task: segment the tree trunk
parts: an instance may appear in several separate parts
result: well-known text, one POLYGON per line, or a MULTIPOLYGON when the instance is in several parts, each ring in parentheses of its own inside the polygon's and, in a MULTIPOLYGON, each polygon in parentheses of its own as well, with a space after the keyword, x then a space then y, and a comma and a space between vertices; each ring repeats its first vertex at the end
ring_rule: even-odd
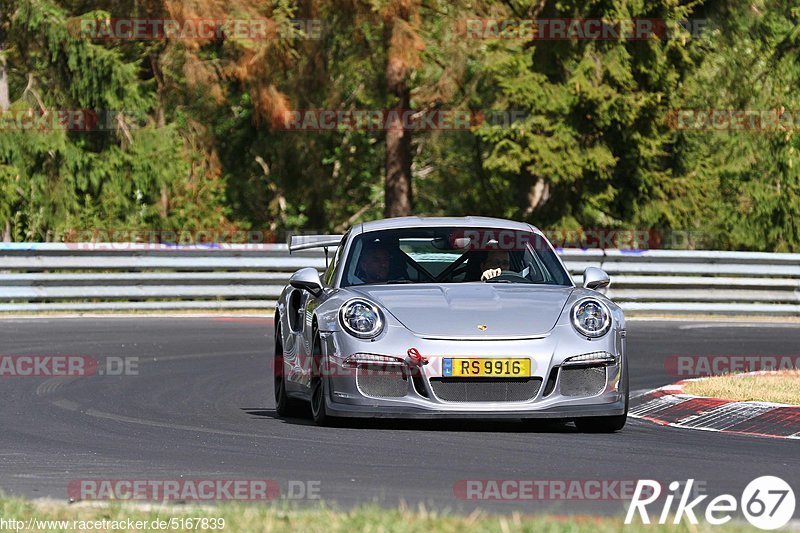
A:
POLYGON ((412 157, 411 152, 411 131, 403 128, 402 114, 409 109, 410 95, 408 89, 404 89, 397 106, 389 110, 392 117, 386 136, 386 154, 385 169, 386 173, 385 186, 385 217, 407 216, 411 214, 413 205, 411 170, 412 157))
POLYGON ((389 23, 386 29, 386 49, 387 53, 386 80, 388 93, 396 98, 396 104, 387 110, 389 114, 388 127, 386 132, 385 173, 385 206, 384 213, 386 217, 408 216, 412 213, 413 203, 411 166, 412 162, 411 147, 411 131, 404 128, 403 114, 410 110, 410 91, 407 84, 408 78, 408 69, 399 61, 395 61, 392 56, 391 44, 393 24, 389 23))
MULTIPOLYGON (((6 58, 5 51, 6 46, 4 42, 0 42, 0 111, 5 112, 9 110, 10 105, 6 58)), ((2 33, 2 29, 0 26, 0 33, 2 33)), ((0 20, 0 25, 3 23, 0 20)))
MULTIPOLYGON (((152 69, 157 88, 158 105, 155 111, 157 128, 164 128, 166 125, 165 113, 162 96, 163 92, 163 78, 160 63, 160 56, 161 50, 158 50, 150 55, 152 69)), ((166 184, 162 184, 160 194, 160 201, 158 205, 159 216, 163 219, 168 218, 170 205, 169 200, 169 191, 166 184)))

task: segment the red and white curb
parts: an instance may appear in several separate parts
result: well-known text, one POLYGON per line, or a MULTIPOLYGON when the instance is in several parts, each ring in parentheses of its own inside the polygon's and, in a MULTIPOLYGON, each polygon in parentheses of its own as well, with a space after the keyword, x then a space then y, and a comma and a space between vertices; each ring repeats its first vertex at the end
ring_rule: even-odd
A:
POLYGON ((684 428, 777 438, 800 439, 800 406, 750 401, 732 401, 721 399, 695 396, 682 393, 684 384, 692 380, 685 380, 654 390, 640 396, 636 406, 630 409, 628 416, 672 427, 684 428))

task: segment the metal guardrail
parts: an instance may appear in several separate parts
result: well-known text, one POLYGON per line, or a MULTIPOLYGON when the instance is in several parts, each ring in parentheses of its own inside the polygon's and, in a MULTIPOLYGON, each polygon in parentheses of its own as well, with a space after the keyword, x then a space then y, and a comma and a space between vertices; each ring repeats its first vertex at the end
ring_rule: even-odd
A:
MULTIPOLYGON (((0 243, 0 311, 60 311, 213 309, 271 309, 292 272, 306 266, 324 269, 324 254, 318 250, 302 251, 289 255, 287 246, 282 244, 200 246, 178 247, 167 245, 119 243, 0 243)), ((800 254, 780 254, 740 252, 655 250, 644 251, 564 249, 560 253, 578 285, 587 266, 598 266, 610 273, 612 284, 605 294, 629 311, 638 313, 684 314, 688 313, 800 315, 800 254)))

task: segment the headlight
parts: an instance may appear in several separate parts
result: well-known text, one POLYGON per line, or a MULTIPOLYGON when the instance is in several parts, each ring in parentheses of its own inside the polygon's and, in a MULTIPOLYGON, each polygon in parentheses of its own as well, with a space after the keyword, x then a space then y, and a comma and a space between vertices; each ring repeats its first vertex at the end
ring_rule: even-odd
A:
POLYGON ((591 338, 598 338, 603 336, 610 330, 612 321, 610 312, 606 306, 598 300, 592 299, 585 299, 578 302, 573 306, 571 314, 572 318, 572 323, 577 332, 583 336, 591 338))
POLYGON ((357 299, 349 301, 342 305, 339 313, 340 321, 347 332, 356 337, 361 338, 372 338, 380 334, 383 329, 384 323, 381 311, 373 304, 365 300, 357 299))

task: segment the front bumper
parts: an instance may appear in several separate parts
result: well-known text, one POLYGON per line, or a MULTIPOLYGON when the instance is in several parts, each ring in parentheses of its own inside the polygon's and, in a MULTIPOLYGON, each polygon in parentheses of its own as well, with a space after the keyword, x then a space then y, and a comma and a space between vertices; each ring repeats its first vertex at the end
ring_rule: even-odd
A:
POLYGON ((332 416, 370 418, 567 418, 621 415, 625 413, 627 392, 622 379, 625 358, 624 333, 614 329, 601 340, 589 340, 576 336, 571 328, 556 327, 549 335, 540 338, 507 340, 445 340, 420 338, 400 329, 388 332, 386 338, 373 342, 355 339, 341 332, 329 332, 322 335, 327 364, 333 371, 327 377, 326 408, 332 416), (443 378, 443 360, 450 357, 505 358, 528 358, 531 362, 531 378, 541 381, 538 390, 530 397, 522 401, 468 400, 455 401, 442 399, 431 382, 443 378), (365 353, 395 357, 403 361, 404 373, 408 378, 404 389, 394 393, 398 397, 380 397, 365 393, 352 369, 341 365, 347 355, 365 353), (616 363, 602 367, 605 373, 603 383, 589 394, 564 393, 564 381, 565 359, 599 350, 615 355, 616 363), (429 364, 415 365, 406 354, 411 347, 426 357, 429 364))
POLYGON ((463 419, 571 419, 583 417, 610 416, 621 415, 625 413, 625 402, 622 398, 612 404, 563 406, 544 409, 506 410, 461 410, 428 408, 424 409, 409 405, 384 405, 376 406, 339 403, 328 397, 326 407, 329 414, 339 417, 366 418, 397 418, 420 419, 446 418, 463 419))

